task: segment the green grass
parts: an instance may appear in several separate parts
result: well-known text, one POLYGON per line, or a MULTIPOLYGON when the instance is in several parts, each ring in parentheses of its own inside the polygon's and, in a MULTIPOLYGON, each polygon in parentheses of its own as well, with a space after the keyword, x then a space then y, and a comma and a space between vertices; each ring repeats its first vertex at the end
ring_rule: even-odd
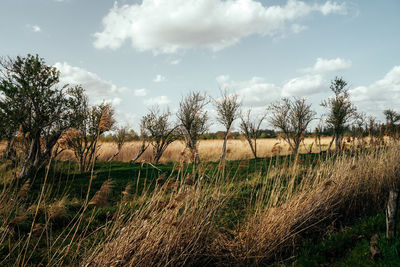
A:
MULTIPOLYGON (((293 262, 293 266, 400 266, 400 236, 398 235, 393 240, 388 240, 385 235, 385 215, 382 213, 363 219, 351 227, 340 230, 342 231, 333 232, 321 240, 317 240, 305 242, 298 252, 297 260, 293 262), (370 243, 371 237, 376 234, 380 235, 378 247, 383 255, 379 258, 373 261, 370 251, 370 243)), ((400 229, 400 223, 397 228, 400 229)))

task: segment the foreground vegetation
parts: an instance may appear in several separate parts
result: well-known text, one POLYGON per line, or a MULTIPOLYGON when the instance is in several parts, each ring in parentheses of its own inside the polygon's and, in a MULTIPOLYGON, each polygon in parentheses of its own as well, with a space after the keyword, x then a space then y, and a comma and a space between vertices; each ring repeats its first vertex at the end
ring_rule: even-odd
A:
MULTIPOLYGON (((88 172, 81 174, 74 162, 54 162, 45 170, 36 174, 34 179, 25 181, 10 179, 13 169, 6 162, 1 165, 2 188, 0 198, 1 227, 0 234, 1 265, 54 265, 58 264, 85 265, 171 265, 194 264, 231 265, 252 265, 280 263, 308 266, 330 263, 346 264, 346 260, 352 260, 361 265, 365 263, 374 264, 366 253, 368 238, 376 233, 382 234, 383 220, 381 215, 367 219, 361 219, 381 214, 390 188, 398 187, 400 165, 398 161, 400 150, 396 145, 337 155, 321 154, 277 157, 255 160, 227 162, 225 168, 217 163, 200 164, 195 168, 190 164, 169 164, 163 165, 99 162, 88 172), (353 230, 343 230, 354 224, 362 224, 353 230), (363 224, 372 225, 368 230, 363 230, 363 224)), ((380 245, 389 252, 379 261, 399 259, 397 253, 389 250, 397 248, 399 241, 394 240, 389 243, 382 237, 380 245)))
POLYGON ((315 131, 311 142, 306 143, 307 129, 316 114, 303 98, 284 98, 268 107, 268 112, 255 116, 250 109, 243 112, 238 96, 223 90, 221 98, 215 100, 200 92, 191 92, 180 101, 175 122, 171 121, 171 113, 154 107, 141 120, 139 141, 127 150, 131 154, 124 158, 127 138, 133 134, 125 128, 116 129, 113 107, 109 104, 91 105, 82 86, 59 85, 59 72, 37 56, 0 59, 0 138, 3 143, 0 170, 0 265, 144 266, 207 265, 239 265, 292 264, 296 265, 345 264, 390 264, 398 259, 398 239, 374 241, 382 247, 384 258, 370 260, 365 253, 366 243, 373 231, 382 236, 382 212, 390 189, 399 188, 400 148, 398 143, 400 114, 392 110, 385 110, 386 124, 378 124, 372 116, 367 121, 365 114, 357 113, 348 93, 347 82, 337 76, 329 86, 334 95, 321 103, 327 112, 315 131), (203 153, 201 137, 208 131, 209 119, 206 106, 212 102, 216 110, 218 123, 224 126, 223 141, 211 141, 203 153), (261 125, 266 119, 279 133, 279 141, 268 147, 262 137, 261 125), (238 120, 242 140, 235 140, 235 146, 228 145, 234 120, 238 120), (114 134, 114 148, 107 151, 101 137, 112 130, 114 134), (323 138, 324 128, 333 134, 328 142, 323 138), (363 224, 374 226, 364 231, 363 224), (354 230, 344 230, 355 224, 354 230), (71 155, 62 160, 67 151, 71 155), (356 241, 349 241, 358 233, 356 241), (267 152, 274 156, 266 159, 267 152))

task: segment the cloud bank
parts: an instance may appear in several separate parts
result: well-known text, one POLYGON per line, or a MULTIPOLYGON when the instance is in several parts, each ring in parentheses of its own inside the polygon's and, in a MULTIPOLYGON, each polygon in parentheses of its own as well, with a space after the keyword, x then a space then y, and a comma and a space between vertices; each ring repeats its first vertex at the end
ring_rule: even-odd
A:
POLYGON ((105 48, 118 49, 129 39, 133 48, 142 51, 152 51, 156 53, 174 53, 180 50, 196 48, 205 48, 217 51, 237 43, 245 37, 256 34, 263 36, 278 36, 289 32, 298 33, 306 29, 305 25, 297 24, 299 20, 313 13, 318 13, 325 16, 333 13, 346 14, 346 5, 328 1, 322 4, 313 4, 306 2, 294 0, 288 0, 285 5, 265 6, 256 0, 165 0, 144 0, 139 4, 133 4, 120 6, 116 3, 102 20, 103 30, 94 34, 94 46, 99 49, 105 48))

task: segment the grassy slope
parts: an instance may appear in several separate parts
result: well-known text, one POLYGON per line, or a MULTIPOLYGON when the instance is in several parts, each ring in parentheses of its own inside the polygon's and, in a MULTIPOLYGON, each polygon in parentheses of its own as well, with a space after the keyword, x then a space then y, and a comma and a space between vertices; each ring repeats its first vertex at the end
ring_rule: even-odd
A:
MULTIPOLYGON (((329 235, 321 240, 317 240, 315 246, 311 241, 303 245, 299 250, 297 260, 291 263, 300 266, 334 265, 343 266, 365 266, 378 264, 394 266, 400 259, 397 252, 400 243, 399 239, 389 242, 383 238, 384 232, 384 216, 381 214, 365 219, 349 229, 329 235), (384 257, 377 262, 370 261, 369 252, 369 238, 376 233, 380 233, 380 246, 384 257)), ((95 176, 93 180, 90 198, 98 191, 105 180, 112 179, 115 183, 113 189, 110 202, 107 207, 93 210, 87 214, 85 220, 91 223, 88 227, 92 230, 108 221, 117 209, 116 203, 120 201, 122 192, 128 183, 132 184, 134 192, 141 193, 144 189, 153 190, 156 183, 156 179, 164 174, 165 177, 176 177, 179 172, 177 166, 170 164, 161 164, 156 166, 124 163, 118 162, 98 162, 94 169, 95 176)), ((257 189, 257 185, 249 185, 248 181, 254 175, 265 175, 270 166, 294 162, 292 157, 278 157, 280 163, 276 162, 278 158, 272 158, 244 161, 236 161, 228 162, 226 169, 227 179, 223 182, 237 187, 237 192, 224 206, 216 220, 216 226, 219 231, 228 234, 234 231, 238 225, 245 223, 247 215, 252 211, 246 210, 257 189)), ((48 182, 50 186, 49 198, 60 199, 67 195, 69 199, 78 199, 77 203, 70 202, 67 206, 67 211, 65 215, 52 220, 50 225, 53 230, 53 237, 72 220, 86 194, 90 178, 90 173, 79 174, 74 163, 66 162, 56 162, 51 169, 48 182)), ((316 154, 301 155, 300 159, 301 165, 307 167, 326 157, 316 154)), ((20 236, 30 231, 32 217, 21 223, 14 226, 15 230, 20 236)), ((30 261, 33 265, 42 261, 46 244, 42 242, 37 245, 44 248, 36 250, 30 261)), ((39 193, 42 181, 36 177, 33 183, 29 198, 33 201, 39 193)), ((216 163, 209 163, 204 167, 211 177, 217 170, 216 163)), ((0 249, 0 255, 7 255, 7 246, 3 245, 0 249)), ((190 173, 193 166, 187 165, 181 170, 185 173, 190 173)), ((44 224, 47 220, 45 214, 37 221, 44 224)), ((80 234, 86 231, 82 225, 77 233, 80 234)), ((39 173, 37 177, 43 177, 44 173, 39 173)), ((92 236, 97 239, 101 234, 92 236)), ((89 237, 87 247, 91 242, 89 237)), ((9 263, 14 261, 11 257, 9 263)))
POLYGON ((340 231, 334 232, 328 235, 321 240, 305 242, 303 246, 299 249, 296 260, 292 264, 295 266, 400 266, 400 259, 399 255, 400 249, 400 237, 398 236, 392 240, 388 240, 385 235, 385 216, 383 213, 363 219, 351 227, 346 227, 340 231), (370 246, 371 237, 376 234, 380 235, 378 247, 381 251, 381 256, 375 260, 371 259, 370 246))

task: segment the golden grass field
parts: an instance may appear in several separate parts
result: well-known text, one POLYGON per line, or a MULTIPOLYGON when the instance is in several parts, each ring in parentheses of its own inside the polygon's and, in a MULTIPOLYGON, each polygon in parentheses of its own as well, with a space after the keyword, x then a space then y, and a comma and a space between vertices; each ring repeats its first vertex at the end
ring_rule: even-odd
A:
MULTIPOLYGON (((288 144, 282 140, 274 138, 272 139, 261 139, 257 140, 257 153, 258 157, 267 157, 276 154, 285 155, 291 153, 288 144)), ((248 142, 244 139, 232 139, 228 140, 227 151, 227 160, 244 160, 253 158, 248 142)), ((220 157, 222 148, 223 140, 199 140, 199 150, 201 161, 218 161, 220 157)), ((161 158, 160 163, 188 161, 189 155, 182 141, 175 141, 168 147, 161 158)), ((125 143, 119 155, 112 159, 116 161, 128 162, 136 157, 141 145, 141 141, 134 141, 125 143)), ((99 151, 98 161, 108 161, 117 151, 117 145, 114 143, 101 143, 99 151)), ((313 143, 312 152, 319 152, 319 148, 315 143, 315 138, 306 138, 304 142, 307 150, 313 143)), ((72 151, 67 150, 62 152, 58 157, 59 160, 73 160, 74 156, 72 151)), ((152 155, 151 147, 149 147, 138 161, 151 161, 152 155)), ((321 140, 323 150, 327 148, 332 137, 323 137, 321 140)), ((303 144, 300 148, 300 153, 306 152, 303 144)))

